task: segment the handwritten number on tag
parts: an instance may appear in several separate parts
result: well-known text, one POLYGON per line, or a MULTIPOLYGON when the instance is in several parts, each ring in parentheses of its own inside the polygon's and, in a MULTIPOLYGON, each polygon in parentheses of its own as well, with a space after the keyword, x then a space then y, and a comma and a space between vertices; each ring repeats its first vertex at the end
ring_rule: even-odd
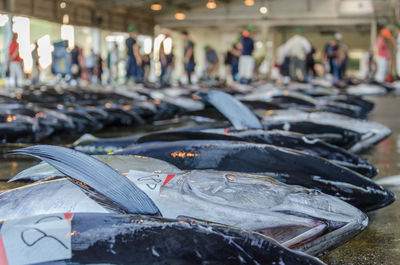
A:
MULTIPOLYGON (((54 236, 48 234, 42 230, 37 228, 29 228, 22 231, 20 236, 21 236, 22 243, 23 242, 29 247, 33 246, 40 241, 45 239, 46 238, 54 240, 57 242, 66 249, 68 249, 68 248, 61 240, 54 236), (38 235, 36 239, 32 241, 26 238, 28 233, 33 233, 37 232, 38 235)), ((56 219, 60 220, 64 219, 58 216, 47 216, 42 218, 41 218, 34 223, 35 224, 42 223, 40 222, 48 221, 48 219, 56 219)))

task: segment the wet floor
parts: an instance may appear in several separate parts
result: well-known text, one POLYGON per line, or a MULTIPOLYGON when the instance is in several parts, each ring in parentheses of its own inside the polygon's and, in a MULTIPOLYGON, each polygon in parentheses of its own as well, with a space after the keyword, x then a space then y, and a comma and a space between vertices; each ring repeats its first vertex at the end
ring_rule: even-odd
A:
MULTIPOLYGON (((391 205, 383 209, 368 214, 370 219, 370 224, 367 229, 354 239, 341 247, 322 257, 322 260, 329 264, 352 264, 356 265, 381 264, 400 264, 400 201, 396 201, 391 205)), ((393 135, 362 156, 379 168, 381 174, 376 178, 400 174, 400 98, 388 97, 371 98, 377 105, 371 114, 370 119, 381 123, 390 127, 393 131, 393 135)), ((7 150, 18 148, 18 145, 8 145, 0 147, 0 187, 0 191, 23 185, 23 183, 18 183, 10 184, 5 181, 10 178, 23 169, 37 163, 37 160, 19 157, 3 157, 7 150)), ((181 127, 180 124, 169 123, 167 124, 159 123, 155 126, 151 126, 123 128, 112 128, 95 134, 100 137, 115 137, 133 134, 142 134, 147 131, 160 130, 172 127, 181 127)), ((67 136, 63 135, 60 139, 53 139, 46 142, 49 144, 57 144, 61 142, 66 144, 76 140, 77 136, 67 136)), ((400 199, 400 185, 398 189, 391 189, 400 199)))
MULTIPOLYGON (((351 241, 322 258, 328 264, 358 264, 362 265, 375 264, 400 264, 400 200, 398 200, 388 207, 369 213, 370 223, 366 230, 351 241)), ((377 178, 394 175, 400 175, 400 97, 382 97, 380 98, 369 98, 376 103, 375 109, 370 115, 370 119, 381 123, 390 127, 393 132, 390 137, 362 156, 366 158, 380 170, 380 172, 377 178)), ((398 188, 389 188, 395 193, 398 199, 400 196, 400 187, 398 188)))

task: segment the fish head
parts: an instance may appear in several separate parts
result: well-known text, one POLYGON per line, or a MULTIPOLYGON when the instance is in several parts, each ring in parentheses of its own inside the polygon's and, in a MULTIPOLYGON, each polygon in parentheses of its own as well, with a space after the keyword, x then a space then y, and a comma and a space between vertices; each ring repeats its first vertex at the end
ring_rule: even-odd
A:
POLYGON ((368 223, 368 219, 365 214, 353 206, 337 198, 318 191, 298 186, 287 185, 277 181, 270 176, 233 172, 211 171, 191 171, 186 174, 185 185, 181 186, 185 196, 191 196, 190 202, 194 202, 193 198, 199 198, 203 204, 194 205, 191 214, 195 214, 206 203, 208 211, 216 213, 206 216, 211 220, 215 222, 238 226, 245 229, 253 230, 272 238, 287 247, 305 252, 312 255, 319 254, 345 243, 364 229, 368 223))

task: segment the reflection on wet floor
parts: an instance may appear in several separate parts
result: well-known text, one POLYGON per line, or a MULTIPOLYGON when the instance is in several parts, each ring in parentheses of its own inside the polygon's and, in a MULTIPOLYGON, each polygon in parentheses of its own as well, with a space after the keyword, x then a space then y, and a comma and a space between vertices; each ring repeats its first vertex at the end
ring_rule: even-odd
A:
MULTIPOLYGON (((369 214, 370 224, 367 229, 354 239, 343 246, 322 257, 322 260, 329 264, 352 264, 356 265, 381 264, 400 264, 400 205, 399 201, 395 201, 392 205, 369 214)), ((371 98, 376 104, 375 110, 370 114, 370 119, 381 123, 390 127, 393 131, 393 135, 371 150, 362 155, 378 168, 380 172, 377 178, 400 174, 400 117, 399 112, 400 98, 388 97, 371 98)), ((37 160, 21 157, 3 156, 7 151, 19 147, 12 145, 0 147, 0 155, 3 154, 0 160, 0 191, 24 185, 26 183, 7 183, 6 180, 12 177, 17 173, 30 166, 37 164, 37 160)), ((125 136, 134 133, 142 134, 147 131, 159 130, 171 127, 182 127, 175 125, 167 124, 161 126, 136 128, 112 129, 98 133, 97 136, 104 137, 112 137, 125 136)), ((62 137, 64 143, 70 143, 77 139, 77 135, 69 138, 62 137)), ((400 186, 391 190, 400 198, 400 186)), ((60 143, 56 138, 48 142, 48 144, 55 144, 60 143)))

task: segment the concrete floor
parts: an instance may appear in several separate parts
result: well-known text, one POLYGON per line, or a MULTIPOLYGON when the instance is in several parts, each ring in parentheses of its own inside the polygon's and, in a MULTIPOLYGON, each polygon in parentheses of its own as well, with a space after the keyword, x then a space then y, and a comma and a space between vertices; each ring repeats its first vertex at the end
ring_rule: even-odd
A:
MULTIPOLYGON (((351 264, 355 265, 384 264, 400 264, 400 201, 398 200, 391 205, 385 208, 369 213, 370 223, 366 230, 351 241, 322 258, 322 260, 329 264, 351 264)), ((388 97, 371 98, 376 104, 375 108, 371 114, 370 119, 381 123, 390 127, 394 133, 387 139, 362 156, 366 158, 374 165, 379 168, 380 172, 377 178, 400 174, 400 97, 388 97)), ((395 194, 400 199, 400 187, 389 187, 395 194)))

